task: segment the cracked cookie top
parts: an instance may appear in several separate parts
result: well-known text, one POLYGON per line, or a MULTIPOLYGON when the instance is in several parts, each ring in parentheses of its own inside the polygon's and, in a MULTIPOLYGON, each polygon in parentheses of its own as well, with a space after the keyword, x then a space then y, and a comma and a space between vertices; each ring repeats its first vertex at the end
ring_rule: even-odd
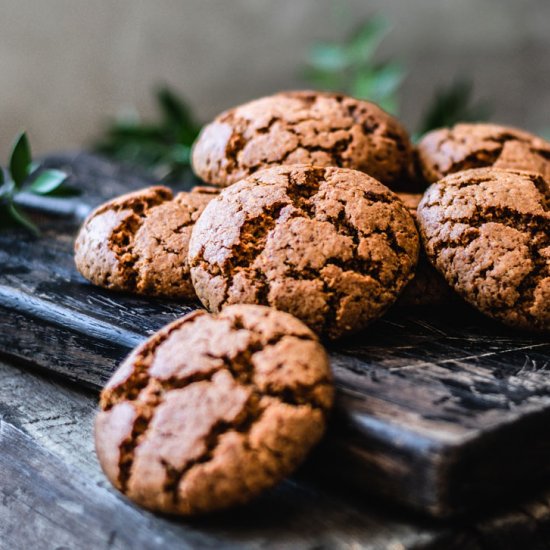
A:
POLYGON ((469 170, 448 176, 428 189, 418 208, 419 227, 428 257, 452 287, 469 302, 487 315, 512 326, 534 330, 550 330, 550 192, 548 181, 539 175, 528 172, 484 168, 469 170))
POLYGON ((306 163, 321 166, 334 166, 351 168, 365 172, 393 188, 410 188, 413 162, 412 148, 406 131, 397 120, 372 103, 355 99, 341 94, 307 91, 280 93, 253 101, 222 113, 210 124, 204 127, 193 149, 192 160, 194 172, 205 181, 221 186, 227 186, 259 170, 273 165, 306 163))
POLYGON ((473 168, 490 167, 532 171, 540 174, 550 182, 550 143, 536 136, 517 129, 493 124, 471 124, 461 123, 449 129, 440 129, 427 133, 420 142, 417 149, 419 165, 425 179, 429 182, 434 182, 449 174, 473 168))
POLYGON ((102 205, 90 214, 80 230, 75 243, 75 263, 81 274, 96 285, 111 289, 150 295, 193 299, 195 295, 190 279, 187 258, 188 245, 193 225, 205 207, 218 191, 200 186, 189 192, 182 192, 173 197, 171 190, 165 187, 157 186, 120 196, 102 205))
POLYGON ((136 349, 117 370, 101 394, 101 410, 95 424, 96 451, 104 472, 115 486, 140 505, 158 511, 186 515, 202 514, 246 502, 293 472, 324 433, 327 414, 333 402, 332 378, 326 353, 312 332, 302 323, 288 314, 260 306, 239 305, 225 308, 218 316, 196 311, 168 325, 136 349))
POLYGON ((413 275, 419 248, 415 224, 404 204, 386 187, 366 174, 354 170, 296 165, 271 168, 257 173, 226 189, 208 205, 194 228, 189 250, 192 280, 198 297, 209 310, 218 311, 227 303, 255 303, 267 305, 291 313, 302 320, 318 333, 333 339, 359 330, 384 313, 413 275))

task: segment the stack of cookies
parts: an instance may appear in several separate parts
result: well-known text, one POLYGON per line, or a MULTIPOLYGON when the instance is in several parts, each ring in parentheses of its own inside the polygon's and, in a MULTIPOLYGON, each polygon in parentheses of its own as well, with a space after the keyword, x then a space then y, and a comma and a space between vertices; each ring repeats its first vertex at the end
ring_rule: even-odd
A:
POLYGON ((169 325, 133 352, 103 391, 96 432, 97 451, 106 474, 116 486, 140 504, 156 510, 189 515, 202 513, 247 501, 294 470, 321 436, 333 397, 328 359, 317 337, 333 340, 361 331, 395 304, 448 303, 458 295, 490 317, 521 329, 550 331, 550 144, 527 133, 494 125, 464 124, 427 134, 415 150, 402 124, 375 105, 338 94, 291 91, 260 99, 223 113, 203 129, 193 150, 193 170, 208 186, 175 195, 161 185, 120 197, 96 209, 82 226, 76 242, 76 265, 83 275, 98 286, 146 295, 200 300, 209 312, 196 312, 169 325))

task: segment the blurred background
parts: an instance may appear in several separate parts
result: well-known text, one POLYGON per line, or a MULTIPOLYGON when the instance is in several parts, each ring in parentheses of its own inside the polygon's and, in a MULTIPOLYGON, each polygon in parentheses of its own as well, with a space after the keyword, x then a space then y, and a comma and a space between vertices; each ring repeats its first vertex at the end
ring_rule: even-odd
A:
POLYGON ((473 115, 542 132, 550 126, 550 0, 417 0, 405 2, 401 0, 147 0, 0 0, 0 72, 3 84, 0 88, 0 151, 3 160, 16 133, 26 127, 37 153, 79 147, 97 142, 115 116, 140 114, 143 119, 157 116, 153 92, 158 85, 167 85, 191 106, 195 120, 204 123, 226 107, 282 89, 312 87, 315 83, 378 94, 412 131, 421 131, 428 109, 434 109, 435 94, 448 93, 442 100, 467 104, 457 108, 473 109, 473 115), (352 40, 370 20, 371 28, 366 30, 363 66, 353 67, 352 40))

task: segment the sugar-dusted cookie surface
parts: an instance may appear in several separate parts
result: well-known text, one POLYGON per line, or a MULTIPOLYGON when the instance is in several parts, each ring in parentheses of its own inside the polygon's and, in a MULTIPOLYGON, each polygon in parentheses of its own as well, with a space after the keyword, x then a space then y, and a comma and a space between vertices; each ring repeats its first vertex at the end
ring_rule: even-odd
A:
POLYGON ((366 174, 354 170, 295 165, 276 167, 259 172, 226 189, 207 206, 193 231, 189 251, 192 280, 198 297, 209 310, 218 311, 228 303, 255 303, 268 305, 290 313, 301 319, 319 334, 332 339, 358 331, 383 314, 394 302, 404 286, 413 276, 418 256, 419 242, 414 222, 405 205, 386 187, 366 174))
POLYGON ((473 168, 486 167, 525 170, 539 173, 550 182, 550 143, 537 136, 518 129, 494 124, 476 123, 460 123, 449 129, 445 128, 432 131, 424 136, 417 147, 418 163, 425 179, 429 182, 434 182, 449 174, 473 168))
POLYGON ((124 195, 107 202, 92 212, 81 228, 75 243, 75 263, 81 274, 96 285, 111 289, 149 295, 193 299, 195 295, 190 279, 187 259, 188 245, 193 225, 209 201, 217 194, 215 190, 200 186, 189 192, 180 192, 175 197, 167 187, 157 186, 124 195))
POLYGON ((419 226, 427 255, 452 288, 471 304, 487 315, 511 326, 527 329, 546 331, 550 330, 550 192, 548 181, 535 173, 487 168, 480 168, 457 173, 446 177, 430 187, 418 207, 419 226))
POLYGON ((372 103, 339 94, 309 91, 297 91, 280 93, 253 101, 224 112, 204 128, 194 146, 192 158, 194 170, 204 181, 221 186, 227 186, 259 170, 273 165, 305 163, 321 166, 335 166, 351 168, 365 172, 392 188, 408 188, 412 186, 411 179, 413 160, 412 147, 406 130, 396 119, 372 103))
POLYGON ((157 511, 185 515, 197 515, 245 503, 293 472, 324 433, 326 418, 333 401, 332 378, 326 353, 314 334, 302 323, 288 314, 260 306, 239 305, 228 307, 215 316, 202 311, 196 311, 168 325, 135 350, 120 367, 101 394, 101 410, 95 424, 96 451, 105 474, 115 486, 138 504, 157 511))

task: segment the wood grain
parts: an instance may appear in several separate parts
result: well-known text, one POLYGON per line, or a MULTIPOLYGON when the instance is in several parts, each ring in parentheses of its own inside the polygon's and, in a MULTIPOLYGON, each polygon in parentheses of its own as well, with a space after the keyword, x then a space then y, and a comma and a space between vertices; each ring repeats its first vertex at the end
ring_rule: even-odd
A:
POLYGON ((387 513, 314 483, 295 479, 282 484, 249 507, 190 522, 153 514, 134 506, 110 486, 100 470, 94 451, 92 429, 97 400, 95 394, 0 363, 0 416, 3 420, 0 442, 0 549, 50 548, 57 545, 72 548, 169 548, 202 547, 262 549, 273 548, 309 549, 313 548, 350 549, 355 544, 368 550, 379 550, 398 543, 407 548, 418 548, 447 536, 448 529, 422 523, 420 525, 396 512, 387 513), (26 527, 15 528, 8 522, 24 511, 26 527), (37 525, 40 529, 29 529, 28 525, 37 525), (60 513, 67 519, 59 523, 60 513), (135 536, 136 524, 140 525, 135 536))
POLYGON ((69 386, 49 377, 31 373, 0 362, 0 524, 0 550, 68 548, 231 548, 235 547, 253 550, 283 548, 302 549, 325 548, 335 549, 398 550, 460 549, 477 550, 542 549, 550 547, 550 489, 542 490, 512 507, 503 507, 468 518, 450 522, 428 521, 380 504, 375 500, 354 497, 342 489, 308 475, 309 463, 295 478, 284 483, 248 507, 191 522, 153 514, 134 506, 110 486, 100 470, 93 448, 92 425, 96 410, 96 395, 75 385, 69 386))
MULTIPOLYGON (((448 309, 397 309, 360 335, 331 347, 330 354, 338 389, 337 407, 329 436, 319 455, 319 464, 330 464, 330 476, 339 476, 388 499, 437 516, 449 516, 495 500, 504 499, 550 475, 550 446, 546 438, 550 412, 550 342, 544 338, 513 332, 487 320, 463 305, 448 309)), ((44 236, 36 241, 20 232, 0 235, 0 350, 25 362, 30 366, 59 374, 97 392, 125 354, 137 343, 164 324, 198 306, 192 304, 142 299, 92 288, 73 270, 72 243, 76 228, 74 216, 53 221, 43 216, 44 236)), ((83 154, 73 159, 50 159, 50 165, 70 167, 75 182, 86 190, 79 211, 144 180, 129 178, 122 169, 83 154)))

